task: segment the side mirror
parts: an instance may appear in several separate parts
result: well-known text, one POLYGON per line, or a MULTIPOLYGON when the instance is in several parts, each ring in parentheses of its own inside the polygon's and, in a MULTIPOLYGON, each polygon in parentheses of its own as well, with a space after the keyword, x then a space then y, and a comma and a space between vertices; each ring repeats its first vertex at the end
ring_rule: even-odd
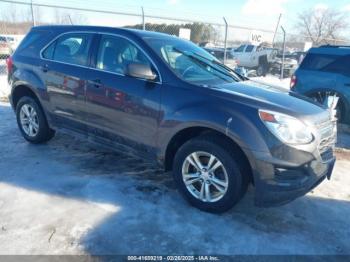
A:
POLYGON ((157 75, 153 73, 153 72, 150 66, 145 64, 136 63, 132 63, 128 65, 126 71, 126 75, 137 78, 140 78, 148 80, 155 80, 157 77, 157 75))

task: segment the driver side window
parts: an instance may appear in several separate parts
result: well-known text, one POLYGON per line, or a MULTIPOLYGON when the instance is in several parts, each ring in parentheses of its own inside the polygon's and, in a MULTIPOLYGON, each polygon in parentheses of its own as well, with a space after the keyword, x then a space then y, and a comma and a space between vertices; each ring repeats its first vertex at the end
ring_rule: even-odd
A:
POLYGON ((127 66, 133 63, 144 64, 152 67, 150 62, 143 52, 139 50, 136 46, 126 39, 121 37, 105 35, 101 37, 100 45, 97 58, 97 68, 102 70, 120 74, 125 74, 127 66))

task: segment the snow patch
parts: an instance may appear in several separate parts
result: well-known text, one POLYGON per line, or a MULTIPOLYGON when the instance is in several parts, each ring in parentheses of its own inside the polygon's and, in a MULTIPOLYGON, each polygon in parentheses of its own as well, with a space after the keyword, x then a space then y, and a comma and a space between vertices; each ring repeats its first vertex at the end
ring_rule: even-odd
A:
POLYGON ((7 98, 9 95, 11 91, 10 86, 8 84, 7 79, 7 75, 0 75, 0 99, 3 98, 7 98))
POLYGON ((264 77, 252 77, 251 79, 255 81, 260 82, 264 84, 266 84, 278 86, 288 90, 290 89, 290 78, 286 78, 281 80, 279 77, 272 75, 268 75, 264 77))

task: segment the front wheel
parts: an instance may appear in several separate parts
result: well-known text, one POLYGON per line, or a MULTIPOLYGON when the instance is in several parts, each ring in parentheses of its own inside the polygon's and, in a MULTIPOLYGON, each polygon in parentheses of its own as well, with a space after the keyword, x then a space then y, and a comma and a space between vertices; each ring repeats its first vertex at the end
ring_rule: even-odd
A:
POLYGON ((239 167, 233 152, 226 148, 225 143, 219 139, 211 139, 207 137, 199 137, 186 142, 178 151, 175 156, 173 173, 175 182, 181 193, 190 204, 202 210, 215 213, 220 213, 226 211, 234 206, 241 198, 246 191, 247 185, 247 181, 244 177, 239 167))

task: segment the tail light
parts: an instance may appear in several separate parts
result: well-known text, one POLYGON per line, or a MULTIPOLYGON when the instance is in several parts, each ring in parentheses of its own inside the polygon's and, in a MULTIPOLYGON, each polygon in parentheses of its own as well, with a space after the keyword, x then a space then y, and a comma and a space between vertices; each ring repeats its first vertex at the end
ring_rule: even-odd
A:
POLYGON ((297 78, 294 74, 291 78, 290 87, 291 90, 293 90, 297 83, 297 78))
POLYGON ((8 74, 11 74, 12 73, 13 65, 13 61, 11 56, 6 59, 7 69, 8 74))

